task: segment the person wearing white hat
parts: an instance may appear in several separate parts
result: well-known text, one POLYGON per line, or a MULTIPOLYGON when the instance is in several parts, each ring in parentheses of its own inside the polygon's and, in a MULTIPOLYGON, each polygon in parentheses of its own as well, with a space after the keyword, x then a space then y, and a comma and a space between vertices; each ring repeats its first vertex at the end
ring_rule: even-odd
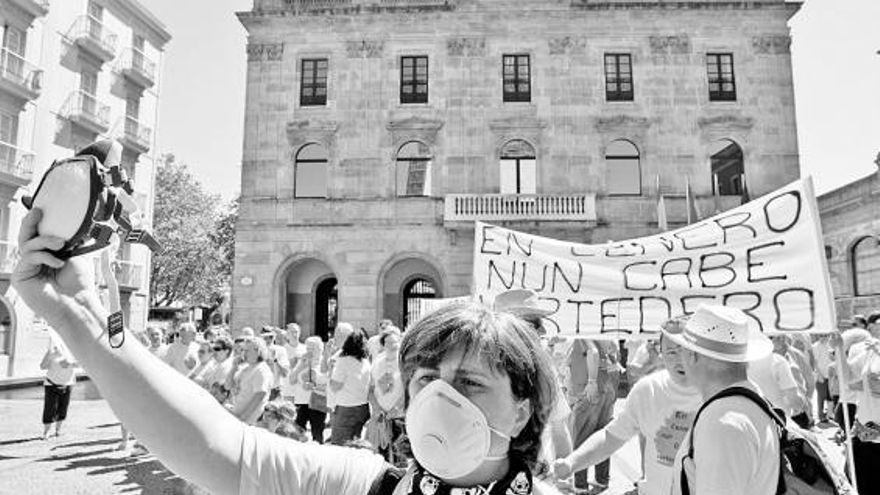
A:
POLYGON ((777 427, 773 420, 758 404, 743 396, 732 396, 711 400, 715 395, 732 387, 742 387, 760 394, 758 388, 747 378, 748 363, 766 356, 772 352, 773 346, 769 339, 750 324, 747 316, 740 310, 724 306, 702 305, 683 326, 664 329, 665 337, 682 347, 681 358, 686 374, 708 404, 702 410, 677 454, 674 469, 685 476, 674 476, 672 493, 773 495, 777 492, 780 469, 780 448, 777 427))

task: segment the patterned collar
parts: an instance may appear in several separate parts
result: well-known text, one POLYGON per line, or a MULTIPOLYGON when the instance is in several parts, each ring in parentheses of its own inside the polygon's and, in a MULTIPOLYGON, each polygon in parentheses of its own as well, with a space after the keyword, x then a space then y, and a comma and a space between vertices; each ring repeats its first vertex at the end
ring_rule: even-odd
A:
POLYGON ((487 485, 479 485, 465 488, 461 487, 452 487, 426 471, 416 463, 410 486, 406 493, 410 495, 533 495, 533 483, 531 473, 523 461, 511 458, 510 463, 510 468, 506 476, 487 485))

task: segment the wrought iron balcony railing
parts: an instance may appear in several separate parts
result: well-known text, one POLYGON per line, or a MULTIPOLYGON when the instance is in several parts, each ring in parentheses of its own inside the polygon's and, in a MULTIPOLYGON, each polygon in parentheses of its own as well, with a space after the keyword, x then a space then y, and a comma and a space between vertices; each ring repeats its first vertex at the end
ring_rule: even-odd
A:
POLYGON ((0 78, 12 89, 19 93, 24 97, 28 99, 34 99, 39 95, 42 88, 42 77, 43 71, 35 65, 29 62, 19 55, 14 53, 6 48, 0 49, 0 78))
POLYGON ((32 179, 33 175, 35 153, 22 149, 12 144, 0 141, 0 171, 19 178, 24 182, 28 182, 32 179))
POLYGON ((132 47, 125 50, 120 56, 116 65, 117 72, 144 88, 152 87, 155 83, 156 63, 151 60, 139 49, 132 47))
POLYGON ((19 254, 17 244, 16 242, 8 240, 0 240, 0 272, 5 273, 12 273, 19 258, 19 254))
POLYGON ((109 117, 110 107, 97 99, 94 95, 79 90, 71 93, 68 97, 62 109, 61 114, 69 119, 73 120, 82 125, 97 133, 105 133, 109 128, 109 117))
POLYGON ((108 61, 113 59, 116 54, 117 35, 106 28, 101 21, 89 15, 83 15, 76 19, 67 33, 67 38, 75 42, 85 49, 91 52, 102 61, 108 61))
POLYGON ((129 116, 125 116, 119 120, 115 126, 115 131, 112 133, 121 141, 123 145, 136 150, 141 153, 147 152, 150 148, 152 133, 152 129, 142 124, 136 119, 129 116))

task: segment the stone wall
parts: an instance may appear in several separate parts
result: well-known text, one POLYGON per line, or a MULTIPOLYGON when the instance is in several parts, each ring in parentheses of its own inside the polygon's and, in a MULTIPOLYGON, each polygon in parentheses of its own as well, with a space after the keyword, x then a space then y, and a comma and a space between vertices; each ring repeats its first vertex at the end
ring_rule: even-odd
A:
POLYGON ((320 253, 332 261, 340 283, 341 318, 357 320, 369 328, 383 314, 378 277, 382 264, 404 252, 425 253, 445 276, 444 296, 469 293, 471 232, 443 224, 443 195, 499 193, 499 152, 509 139, 525 139, 537 150, 537 194, 596 193, 599 217, 595 225, 519 223, 517 227, 590 243, 655 233, 658 177, 663 194, 683 195, 686 177, 708 213, 712 208, 709 158, 720 140, 731 139, 743 149, 748 188, 753 196, 766 193, 799 177, 787 20, 798 7, 777 0, 762 2, 677 2, 673 4, 614 1, 356 1, 294 2, 266 0, 239 16, 249 32, 247 90, 242 180, 242 206, 233 294, 234 326, 284 319, 278 277, 286 259, 303 252, 320 253), (414 139, 429 145, 433 157, 431 198, 396 198, 394 155, 401 144, 414 139), (607 197, 605 149, 616 138, 634 142, 640 153, 642 196, 607 197), (329 151, 327 200, 293 199, 294 156, 306 143, 320 143, 329 151), (429 56, 429 103, 404 105, 399 102, 399 58, 405 55, 429 56), (603 56, 608 51, 633 55, 634 102, 605 102, 603 56), (708 102, 705 53, 733 52, 737 91, 736 102, 708 102), (531 102, 502 102, 502 54, 521 54, 531 55, 531 102), (329 58, 328 105, 302 108, 299 104, 301 59, 329 58), (241 277, 253 278, 253 285, 240 285, 241 277))
MULTIPOLYGON (((880 172, 878 172, 818 197, 821 220, 826 248, 826 252, 833 290, 837 301, 838 317, 847 318, 855 314, 867 314, 875 310, 880 310, 880 294, 856 294, 852 258, 854 245, 863 238, 870 237, 880 238, 880 172)), ((880 277, 880 273, 867 273, 863 272, 858 275, 863 279, 870 276, 880 277)))

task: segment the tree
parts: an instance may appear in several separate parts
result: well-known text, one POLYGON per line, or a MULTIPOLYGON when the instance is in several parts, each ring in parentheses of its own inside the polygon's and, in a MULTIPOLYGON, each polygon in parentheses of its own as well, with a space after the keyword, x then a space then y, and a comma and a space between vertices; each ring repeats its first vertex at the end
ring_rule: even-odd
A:
POLYGON ((236 200, 224 207, 219 196, 206 191, 198 180, 191 174, 186 165, 179 162, 171 155, 163 155, 156 170, 155 199, 153 226, 155 236, 164 247, 164 252, 153 257, 151 272, 150 294, 152 307, 186 306, 197 305, 205 307, 207 312, 203 321, 220 305, 228 294, 234 256, 234 232, 238 209, 236 200))

